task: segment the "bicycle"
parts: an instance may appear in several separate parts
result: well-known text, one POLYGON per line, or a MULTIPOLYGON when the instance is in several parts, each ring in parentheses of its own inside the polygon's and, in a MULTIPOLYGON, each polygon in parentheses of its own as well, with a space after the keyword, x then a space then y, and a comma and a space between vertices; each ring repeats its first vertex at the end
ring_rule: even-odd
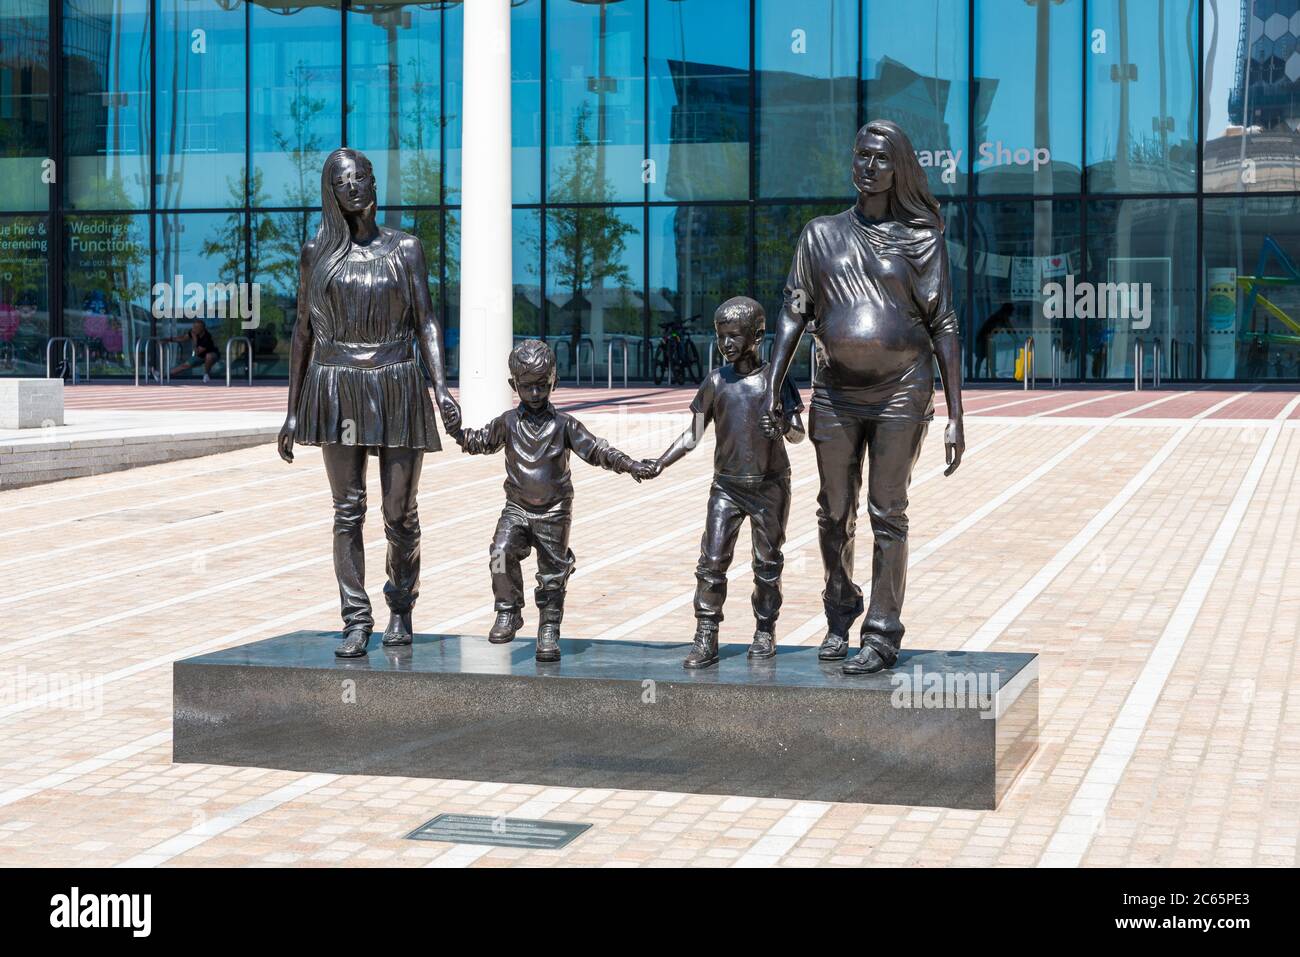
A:
POLYGON ((699 351, 689 335, 689 325, 701 317, 696 315, 683 320, 677 319, 664 320, 661 325, 663 335, 655 350, 652 362, 653 381, 657 385, 662 384, 666 377, 670 385, 675 381, 681 385, 689 381, 696 383, 701 381, 703 374, 699 351))

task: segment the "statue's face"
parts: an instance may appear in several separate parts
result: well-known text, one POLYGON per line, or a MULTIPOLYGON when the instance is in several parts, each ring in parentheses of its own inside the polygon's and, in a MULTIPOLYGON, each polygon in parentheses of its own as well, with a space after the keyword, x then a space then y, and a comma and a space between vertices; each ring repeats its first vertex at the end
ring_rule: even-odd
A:
POLYGON ((743 355, 747 353, 757 356, 760 335, 738 320, 726 319, 715 322, 715 327, 719 351, 728 363, 734 363, 743 355))
POLYGON ((511 378, 510 383, 524 404, 530 411, 537 412, 545 408, 547 404, 554 385, 554 378, 548 373, 529 370, 517 378, 511 378))
POLYGON ((853 167, 853 178, 856 189, 863 194, 872 194, 886 192, 894 187, 894 165, 887 141, 880 134, 868 133, 858 138, 855 147, 853 167))
POLYGON ((344 157, 336 164, 333 180, 333 189, 336 200, 344 213, 359 213, 375 203, 375 186, 373 177, 366 168, 350 157, 344 157))

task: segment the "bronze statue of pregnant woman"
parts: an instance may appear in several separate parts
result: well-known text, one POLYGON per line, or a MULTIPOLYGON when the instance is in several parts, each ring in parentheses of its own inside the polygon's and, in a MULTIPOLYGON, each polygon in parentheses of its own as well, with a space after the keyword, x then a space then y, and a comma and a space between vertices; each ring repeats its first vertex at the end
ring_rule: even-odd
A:
POLYGON ((959 339, 941 217, 907 136, 891 121, 875 121, 861 128, 855 140, 851 175, 859 197, 850 210, 811 220, 799 236, 777 325, 769 373, 767 402, 774 420, 782 383, 805 327, 813 333, 818 347, 808 431, 815 450, 821 483, 818 499, 819 538, 825 574, 823 600, 829 629, 818 653, 823 660, 844 660, 845 674, 869 674, 896 663, 904 631, 901 615, 907 571, 908 487, 934 407, 933 366, 937 355, 948 413, 945 441, 948 476, 958 467, 964 450, 959 339), (874 540, 871 589, 861 630, 861 651, 848 659, 849 629, 864 609, 862 591, 853 580, 855 530, 864 463, 868 469, 868 509, 874 540))
POLYGON ((420 534, 416 498, 424 453, 441 449, 426 383, 415 357, 416 348, 430 374, 445 429, 458 428, 461 414, 446 385, 440 332, 429 293, 423 249, 417 237, 376 224, 376 189, 370 161, 356 150, 340 149, 328 155, 321 175, 322 219, 317 235, 302 249, 296 323, 291 346, 288 415, 277 442, 281 458, 292 463, 294 443, 320 446, 334 504, 333 557, 344 621, 342 641, 334 654, 344 658, 365 656, 375 621, 364 584, 363 526, 366 510, 366 466, 368 454, 378 458, 385 532, 388 545, 385 597, 392 616, 382 639, 385 646, 408 645, 412 640, 411 612, 419 593, 420 534))

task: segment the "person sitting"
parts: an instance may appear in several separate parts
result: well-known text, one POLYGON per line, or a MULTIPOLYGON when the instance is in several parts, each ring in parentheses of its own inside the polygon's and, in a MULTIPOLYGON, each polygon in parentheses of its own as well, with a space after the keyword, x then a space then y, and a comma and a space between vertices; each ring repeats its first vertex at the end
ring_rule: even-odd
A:
MULTIPOLYGON (((171 343, 192 342, 192 354, 170 370, 170 375, 174 376, 191 369, 203 366, 203 382, 209 383, 211 370, 220 359, 220 355, 213 338, 204 321, 196 318, 188 332, 172 337, 166 338, 162 341, 171 343)), ((154 371, 155 379, 160 381, 159 373, 154 371)))

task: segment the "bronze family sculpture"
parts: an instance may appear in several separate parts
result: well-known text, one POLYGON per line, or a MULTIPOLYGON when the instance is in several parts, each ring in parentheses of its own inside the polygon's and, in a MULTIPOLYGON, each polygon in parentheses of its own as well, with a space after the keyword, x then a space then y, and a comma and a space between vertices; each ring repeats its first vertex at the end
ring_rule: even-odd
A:
POLYGON ((678 460, 699 443, 711 421, 715 430, 714 470, 696 574, 697 582, 694 603, 696 634, 683 666, 689 669, 707 668, 719 661, 718 635, 727 591, 728 573, 740 527, 747 518, 750 523, 754 586, 751 602, 757 625, 747 657, 762 660, 776 656, 775 627, 782 600, 783 547, 790 508, 790 466, 784 443, 803 439, 802 402, 790 379, 782 385, 779 415, 767 416, 766 368, 759 356, 765 333, 765 315, 760 304, 748 297, 735 297, 723 303, 713 316, 718 348, 727 363, 709 373, 691 404, 692 423, 655 463, 655 475, 678 460))
POLYGON ((854 540, 864 464, 868 472, 867 507, 874 539, 870 595, 860 633, 861 651, 842 665, 846 674, 867 674, 895 664, 904 632, 901 616, 908 564, 908 487, 934 408, 933 368, 937 357, 949 417, 944 440, 948 476, 959 466, 964 449, 959 338, 941 217, 907 135, 891 121, 873 121, 857 132, 851 174, 859 197, 853 207, 839 214, 815 218, 804 227, 797 241, 776 331, 766 386, 770 421, 782 414, 780 391, 802 332, 810 330, 818 344, 808 428, 821 479, 818 500, 819 540, 825 575, 823 601, 828 628, 818 656, 830 661, 847 659, 850 627, 864 609, 862 591, 854 581, 854 540))
POLYGON ((375 224, 375 181, 364 155, 344 148, 329 155, 322 176, 322 223, 315 239, 303 249, 297 323, 292 340, 289 414, 279 438, 280 455, 291 462, 294 442, 321 446, 334 501, 334 562, 345 623, 339 657, 364 656, 374 623, 364 585, 365 464, 369 453, 379 458, 388 554, 385 596, 393 615, 382 640, 386 646, 412 643, 411 610, 419 591, 419 530, 415 500, 423 452, 441 448, 416 349, 431 377, 444 427, 467 454, 505 452, 506 500, 489 551, 496 618, 487 640, 509 643, 524 624, 521 560, 537 549, 538 662, 558 662, 565 592, 575 561, 569 545, 573 493, 568 456, 641 480, 654 478, 697 445, 711 422, 715 429, 714 475, 696 572, 696 633, 684 667, 706 669, 719 661, 718 634, 738 530, 747 518, 751 529, 755 630, 748 654, 754 660, 774 657, 790 493, 789 459, 783 445, 803 439, 802 402, 787 374, 802 333, 810 331, 818 344, 808 428, 819 470, 818 516, 827 634, 817 654, 852 676, 894 666, 905 630, 901 619, 908 560, 908 487, 934 408, 934 366, 937 357, 949 417, 944 441, 948 476, 959 466, 964 450, 959 340, 941 217, 907 136, 891 121, 873 121, 857 132, 851 165, 858 201, 843 213, 810 220, 798 237, 768 364, 759 358, 766 322, 761 305, 745 296, 729 299, 714 314, 717 345, 727 363, 710 373, 692 401, 693 423, 657 460, 639 461, 612 447, 549 402, 556 378, 555 355, 543 341, 527 340, 512 350, 510 383, 521 402, 480 429, 461 429, 459 410, 446 385, 439 328, 429 299, 423 253, 417 238, 375 224), (854 580, 854 541, 864 467, 874 547, 869 601, 854 580), (859 654, 849 659, 849 630, 865 609, 859 654))
POLYGON ((344 624, 338 657, 364 656, 375 623, 364 584, 363 526, 366 512, 366 467, 368 454, 378 457, 387 548, 387 581, 384 591, 391 615, 382 643, 398 647, 412 643, 411 612, 419 593, 420 535, 416 498, 424 453, 441 449, 432 406, 415 351, 432 377, 444 427, 450 432, 458 427, 461 414, 446 385, 440 330, 430 297, 423 249, 417 237, 376 224, 376 187, 370 162, 358 151, 340 148, 328 156, 321 175, 322 217, 316 236, 302 249, 296 323, 291 344, 288 414, 278 440, 280 457, 292 463, 294 443, 320 446, 334 504, 333 555, 344 624))
POLYGON ((650 463, 635 460, 594 435, 573 416, 555 409, 549 399, 556 382, 556 355, 545 342, 529 338, 515 347, 509 357, 510 383, 521 404, 499 416, 480 429, 448 429, 466 454, 491 454, 505 449, 506 501, 490 546, 490 564, 496 619, 487 638, 492 643, 509 643, 522 626, 523 586, 520 562, 537 549, 537 586, 534 596, 539 615, 539 629, 534 658, 541 663, 561 660, 560 631, 568 579, 575 567, 575 557, 568 544, 572 519, 573 488, 569 465, 571 451, 588 463, 618 473, 631 474, 638 483, 656 473, 650 463))

